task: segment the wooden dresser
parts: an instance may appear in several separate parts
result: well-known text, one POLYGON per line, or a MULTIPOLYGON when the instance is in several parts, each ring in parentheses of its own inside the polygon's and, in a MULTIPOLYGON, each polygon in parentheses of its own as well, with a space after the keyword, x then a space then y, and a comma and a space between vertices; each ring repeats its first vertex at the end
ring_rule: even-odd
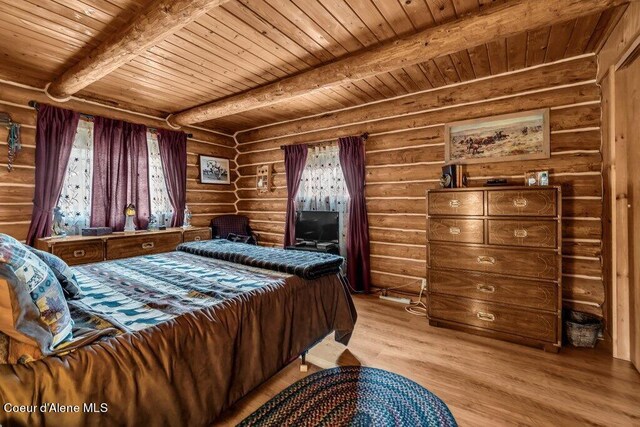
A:
POLYGON ((166 230, 152 231, 140 231, 130 234, 119 232, 102 236, 72 236, 57 238, 43 238, 36 241, 35 248, 49 252, 61 258, 70 265, 76 265, 123 258, 167 252, 175 250, 178 244, 185 242, 211 239, 211 229, 207 227, 192 227, 187 229, 177 228, 170 228, 166 230))
POLYGON ((558 351, 562 342, 561 208, 561 187, 489 187, 433 190, 427 191, 427 237, 428 317, 431 325, 448 327, 486 336, 543 348, 548 351, 558 351))

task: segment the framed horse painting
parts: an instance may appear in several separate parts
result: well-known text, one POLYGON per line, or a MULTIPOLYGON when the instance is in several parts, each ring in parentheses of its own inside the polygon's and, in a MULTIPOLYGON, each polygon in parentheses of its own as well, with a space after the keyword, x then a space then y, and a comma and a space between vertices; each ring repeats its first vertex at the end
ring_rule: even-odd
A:
POLYGON ((445 164, 466 164, 540 159, 550 158, 549 108, 530 111, 454 122, 445 124, 445 164))
POLYGON ((230 168, 229 159, 202 155, 199 155, 200 181, 203 184, 230 184, 230 168))

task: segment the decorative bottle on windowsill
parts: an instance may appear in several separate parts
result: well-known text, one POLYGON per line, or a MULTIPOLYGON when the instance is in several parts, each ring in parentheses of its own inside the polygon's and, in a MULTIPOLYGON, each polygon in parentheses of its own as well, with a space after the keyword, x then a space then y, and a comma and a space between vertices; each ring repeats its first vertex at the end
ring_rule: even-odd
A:
POLYGON ((124 214, 125 212, 126 220, 124 230, 125 233, 135 233, 136 230, 134 222, 134 218, 136 214, 136 210, 135 205, 131 204, 129 204, 125 209, 124 214))
POLYGON ((191 227, 191 221, 192 215, 191 211, 188 206, 189 205, 185 205, 184 215, 183 224, 183 228, 186 228, 184 229, 191 227))
POLYGON ((65 228, 65 216, 62 211, 60 207, 55 207, 53 211, 52 232, 52 237, 66 237, 67 234, 65 228))

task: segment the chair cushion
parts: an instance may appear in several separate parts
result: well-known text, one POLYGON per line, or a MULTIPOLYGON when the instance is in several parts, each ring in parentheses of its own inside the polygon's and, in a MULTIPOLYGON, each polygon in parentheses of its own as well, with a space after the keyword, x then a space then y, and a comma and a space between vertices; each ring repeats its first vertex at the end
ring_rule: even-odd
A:
POLYGON ((60 284, 51 269, 39 258, 18 241, 8 235, 0 234, 0 331, 10 337, 9 350, 9 361, 35 359, 51 353, 59 345, 72 337, 73 322, 60 284))
POLYGON ((70 299, 79 298, 81 297, 80 288, 74 273, 67 264, 60 258, 53 254, 36 249, 25 245, 28 249, 44 262, 53 272, 60 284, 66 296, 70 299))

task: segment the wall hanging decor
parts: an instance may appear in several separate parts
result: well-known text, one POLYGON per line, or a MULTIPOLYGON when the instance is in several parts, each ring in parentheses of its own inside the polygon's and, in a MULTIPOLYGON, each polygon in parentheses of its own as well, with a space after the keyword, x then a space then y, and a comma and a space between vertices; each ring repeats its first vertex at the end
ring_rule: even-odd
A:
POLYGON ((256 188, 259 194, 268 193, 271 189, 272 168, 271 164, 266 164, 264 165, 257 166, 256 177, 256 188))
POLYGON ((200 178, 200 182, 203 184, 230 184, 230 172, 229 159, 202 155, 199 156, 200 178))
POLYGON ((550 152, 549 109, 544 109, 454 122, 445 125, 445 163, 467 164, 550 158, 550 152))
POLYGON ((0 126, 5 126, 8 130, 7 142, 8 148, 8 157, 7 168, 10 173, 13 169, 13 164, 16 158, 17 154, 21 149, 20 134, 20 124, 14 123, 8 113, 0 113, 0 126))

